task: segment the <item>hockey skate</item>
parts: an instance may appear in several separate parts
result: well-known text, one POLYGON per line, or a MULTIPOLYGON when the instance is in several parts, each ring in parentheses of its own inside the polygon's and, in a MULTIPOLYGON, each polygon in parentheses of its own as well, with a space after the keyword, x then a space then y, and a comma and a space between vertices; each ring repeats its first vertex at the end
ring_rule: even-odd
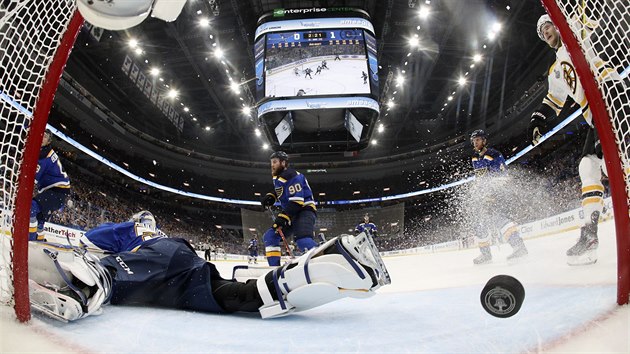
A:
POLYGON ((481 254, 472 261, 476 265, 480 265, 492 263, 492 255, 489 246, 485 246, 480 248, 481 254))
POLYGON ((528 251, 522 239, 518 233, 513 233, 508 240, 508 243, 513 247, 513 253, 507 257, 507 261, 510 263, 518 262, 524 258, 528 255, 528 251))
POLYGON ((566 252, 568 258, 567 263, 572 266, 577 265, 589 265, 597 262, 597 252, 598 245, 597 228, 597 224, 589 224, 581 228, 581 234, 577 243, 566 252))

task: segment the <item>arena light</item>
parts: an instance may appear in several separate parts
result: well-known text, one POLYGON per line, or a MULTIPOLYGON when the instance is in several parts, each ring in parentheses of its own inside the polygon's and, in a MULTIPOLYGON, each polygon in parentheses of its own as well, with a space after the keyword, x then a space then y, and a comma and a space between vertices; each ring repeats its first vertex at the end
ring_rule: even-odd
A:
POLYGON ((414 36, 408 39, 408 43, 410 47, 414 48, 418 47, 420 43, 419 39, 417 35, 414 35, 414 36))
POLYGON ((206 126, 204 129, 207 131, 210 131, 211 129, 211 127, 210 126, 206 126))
POLYGON ((473 57, 473 62, 475 62, 476 63, 481 61, 482 59, 482 55, 480 54, 475 54, 473 57))
POLYGON ((150 70, 150 74, 153 76, 158 76, 160 74, 160 70, 159 69, 154 67, 150 70))
POLYGON ((249 116, 251 113, 251 108, 248 106, 246 106, 242 108, 242 113, 245 115, 249 116))
POLYGON ((391 98, 387 103, 388 108, 392 108, 395 107, 395 104, 393 100, 391 98))
POLYGON ((185 112, 189 112, 189 108, 188 107, 184 107, 183 109, 185 112))
POLYGON ((132 49, 137 47, 138 46, 138 42, 137 40, 132 38, 128 42, 129 47, 132 48, 132 49))
POLYGON ((404 84, 405 79, 403 75, 401 74, 399 74, 396 78, 396 82, 397 86, 404 84))
POLYGON ((452 101, 453 100, 453 96, 448 96, 447 99, 448 101, 452 101))
POLYGON ((378 127, 378 132, 381 133, 384 131, 384 127, 383 124, 380 124, 378 127))
POLYGON ((262 145, 263 150, 265 150, 269 149, 269 144, 265 143, 262 145))
POLYGON ((420 8, 418 12, 418 16, 422 19, 427 19, 430 14, 430 10, 428 6, 420 6, 420 8))
POLYGON ((377 145, 378 143, 379 142, 375 139, 372 139, 370 143, 372 144, 370 145, 377 145))
POLYGON ((134 51, 136 55, 140 55, 143 54, 143 50, 139 47, 136 47, 134 51))
POLYGON ((204 18, 199 19, 198 23, 200 27, 209 27, 210 25, 210 21, 209 19, 204 17, 204 18))
POLYGON ((219 59, 221 59, 223 58, 225 54, 223 50, 220 48, 216 48, 214 51, 214 56, 219 59))
POLYGON ((234 82, 233 81, 230 85, 230 89, 234 92, 236 93, 240 93, 240 85, 238 83, 234 82))
POLYGON ((261 132, 257 127, 255 130, 255 134, 258 138, 259 137, 261 136, 261 132))
POLYGON ((173 99, 177 97, 179 93, 177 90, 173 89, 172 89, 168 92, 167 96, 169 96, 167 97, 173 99))

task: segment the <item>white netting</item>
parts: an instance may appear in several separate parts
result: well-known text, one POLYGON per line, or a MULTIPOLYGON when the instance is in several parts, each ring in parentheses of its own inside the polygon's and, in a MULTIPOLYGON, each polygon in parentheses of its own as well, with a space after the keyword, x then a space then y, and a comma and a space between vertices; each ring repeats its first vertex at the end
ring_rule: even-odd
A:
POLYGON ((630 70, 630 5, 629 1, 609 0, 584 0, 580 1, 572 0, 558 0, 556 1, 572 31, 579 43, 585 57, 588 61, 606 105, 614 132, 626 183, 626 191, 630 199, 630 128, 629 117, 630 119, 630 85, 627 77, 630 70))
POLYGON ((1 186, 0 193, 0 304, 10 304, 14 301, 12 270, 12 254, 13 244, 11 236, 13 230, 12 221, 18 184, 18 176, 20 172, 28 129, 33 119, 33 112, 38 102, 45 76, 65 31, 75 10, 74 0, 23 0, 21 1, 0 1, 0 182, 1 186))

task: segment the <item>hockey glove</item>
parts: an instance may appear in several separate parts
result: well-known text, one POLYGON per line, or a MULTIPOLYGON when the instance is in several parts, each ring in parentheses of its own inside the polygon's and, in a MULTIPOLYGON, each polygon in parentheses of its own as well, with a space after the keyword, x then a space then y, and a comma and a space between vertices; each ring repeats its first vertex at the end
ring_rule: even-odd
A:
POLYGON ((266 208, 269 207, 273 206, 276 203, 277 199, 274 193, 268 193, 262 198, 261 202, 262 206, 266 208))
POLYGON ((274 221, 272 228, 276 230, 279 228, 285 228, 290 225, 291 221, 290 217, 283 213, 279 213, 281 214, 278 214, 274 221))
POLYGON ((551 118, 555 116, 555 113, 552 108, 545 104, 542 104, 540 108, 533 113, 528 127, 529 135, 534 146, 538 144, 543 135, 547 133, 548 130, 547 123, 551 118))

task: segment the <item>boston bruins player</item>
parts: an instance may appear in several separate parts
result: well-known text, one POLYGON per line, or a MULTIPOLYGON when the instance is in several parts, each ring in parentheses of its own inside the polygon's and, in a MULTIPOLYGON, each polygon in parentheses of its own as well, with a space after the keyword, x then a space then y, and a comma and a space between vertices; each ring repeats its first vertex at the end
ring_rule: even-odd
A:
MULTIPOLYGON (((548 92, 541 105, 532 115, 529 130, 533 145, 537 145, 541 137, 549 128, 549 121, 557 116, 569 97, 581 107, 583 116, 590 128, 588 132, 579 166, 579 173, 582 189, 582 207, 585 221, 578 242, 566 252, 568 259, 568 264, 573 265, 593 264, 597 261, 598 238, 597 233, 599 218, 602 212, 604 188, 601 182, 602 172, 606 173, 601 147, 592 119, 592 115, 583 89, 580 83, 575 69, 567 50, 563 44, 559 33, 546 13, 540 17, 537 24, 537 30, 538 36, 556 51, 556 60, 549 70, 548 83, 548 92)), ((587 59, 594 63, 599 69, 597 81, 621 80, 618 74, 606 66, 600 58, 592 57, 587 59)), ((593 30, 587 26, 582 29, 587 33, 593 30)))

